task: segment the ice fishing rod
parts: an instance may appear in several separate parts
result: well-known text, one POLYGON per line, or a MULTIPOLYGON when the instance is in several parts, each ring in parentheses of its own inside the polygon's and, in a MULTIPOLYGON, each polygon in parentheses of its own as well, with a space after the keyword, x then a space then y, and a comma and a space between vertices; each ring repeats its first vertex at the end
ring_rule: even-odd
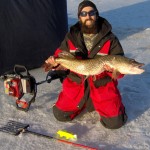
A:
POLYGON ((36 131, 29 130, 29 126, 30 128, 29 124, 26 124, 15 121, 10 120, 9 122, 8 120, 8 123, 2 127, 0 127, 0 131, 11 134, 16 136, 22 133, 28 133, 39 136, 44 137, 46 138, 55 140, 63 143, 70 144, 70 145, 82 148, 85 148, 89 150, 97 150, 97 149, 92 147, 77 143, 71 141, 67 141, 62 139, 56 138, 56 137, 44 134, 35 132, 36 131))
POLYGON ((68 69, 67 71, 63 70, 51 70, 48 72, 45 80, 38 82, 37 83, 35 77, 31 75, 26 67, 22 65, 15 65, 13 70, 7 72, 0 76, 4 83, 4 88, 5 94, 6 94, 15 98, 16 102, 16 105, 17 109, 25 111, 28 111, 30 107, 31 103, 35 102, 35 100, 37 92, 37 86, 44 83, 49 83, 54 80, 56 79, 60 79, 61 83, 65 77, 66 77, 68 73, 68 69), (26 98, 25 95, 28 95, 26 98))

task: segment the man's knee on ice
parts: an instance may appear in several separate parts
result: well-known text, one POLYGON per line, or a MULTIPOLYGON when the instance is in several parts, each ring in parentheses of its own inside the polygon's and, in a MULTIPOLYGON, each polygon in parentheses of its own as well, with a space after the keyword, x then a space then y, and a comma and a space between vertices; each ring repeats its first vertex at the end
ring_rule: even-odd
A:
POLYGON ((101 115, 101 120, 100 121, 104 127, 108 128, 109 129, 117 129, 121 127, 126 123, 127 119, 127 115, 126 114, 122 114, 116 117, 107 118, 102 116, 101 115))
POLYGON ((54 105, 53 108, 53 113, 55 118, 59 121, 65 122, 66 121, 71 121, 72 119, 70 117, 69 113, 67 112, 62 111, 59 109, 54 105))

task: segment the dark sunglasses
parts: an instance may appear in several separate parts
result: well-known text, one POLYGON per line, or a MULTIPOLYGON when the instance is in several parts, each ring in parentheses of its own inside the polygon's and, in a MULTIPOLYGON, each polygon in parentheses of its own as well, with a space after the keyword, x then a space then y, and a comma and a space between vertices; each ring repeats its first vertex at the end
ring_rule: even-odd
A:
POLYGON ((87 15, 92 16, 96 15, 97 11, 93 10, 92 10, 88 12, 84 11, 83 10, 80 14, 81 17, 86 17, 87 15))

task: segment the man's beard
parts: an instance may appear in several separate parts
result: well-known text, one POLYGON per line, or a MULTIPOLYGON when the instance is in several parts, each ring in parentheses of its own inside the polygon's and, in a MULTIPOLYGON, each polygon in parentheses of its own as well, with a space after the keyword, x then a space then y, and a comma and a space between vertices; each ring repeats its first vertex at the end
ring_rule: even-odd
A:
POLYGON ((84 23, 80 21, 81 29, 82 33, 90 34, 94 34, 97 33, 97 25, 96 21, 95 21, 91 19, 87 19, 87 21, 86 19, 84 23), (92 24, 90 25, 86 25, 86 22, 90 20, 91 22, 92 20, 92 24))

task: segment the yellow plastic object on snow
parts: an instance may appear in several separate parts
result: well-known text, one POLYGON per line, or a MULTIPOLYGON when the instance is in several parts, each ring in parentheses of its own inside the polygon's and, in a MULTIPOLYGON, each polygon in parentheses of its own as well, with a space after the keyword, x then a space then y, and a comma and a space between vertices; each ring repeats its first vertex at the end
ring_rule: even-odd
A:
POLYGON ((68 132, 64 130, 58 130, 57 133, 61 139, 62 137, 66 138, 67 140, 71 139, 69 140, 77 140, 77 135, 70 132, 68 132))

